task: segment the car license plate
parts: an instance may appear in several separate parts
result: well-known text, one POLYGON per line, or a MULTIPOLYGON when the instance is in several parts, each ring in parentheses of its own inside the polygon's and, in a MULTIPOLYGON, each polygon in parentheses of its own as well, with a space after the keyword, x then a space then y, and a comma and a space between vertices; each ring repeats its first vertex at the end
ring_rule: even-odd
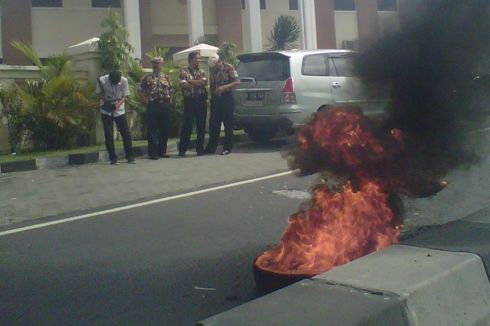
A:
POLYGON ((263 101, 264 99, 264 92, 260 91, 256 91, 258 92, 248 92, 247 95, 246 100, 249 101, 263 101))
POLYGON ((245 106, 262 106, 264 103, 265 96, 265 92, 261 91, 254 91, 250 92, 247 92, 242 98, 242 104, 245 106))

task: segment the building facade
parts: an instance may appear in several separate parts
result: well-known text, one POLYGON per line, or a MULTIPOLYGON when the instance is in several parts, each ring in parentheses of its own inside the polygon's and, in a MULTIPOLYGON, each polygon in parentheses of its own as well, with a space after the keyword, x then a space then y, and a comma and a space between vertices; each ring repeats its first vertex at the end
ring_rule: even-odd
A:
POLYGON ((176 50, 188 47, 203 37, 207 43, 218 45, 225 40, 236 44, 240 52, 251 52, 268 49, 268 36, 277 18, 281 15, 293 15, 303 28, 297 48, 347 48, 362 49, 381 36, 396 31, 403 22, 408 20, 416 13, 414 4, 422 0, 2 0, 0 4, 1 16, 1 28, 0 57, 3 64, 25 64, 29 63, 9 44, 13 40, 20 40, 33 45, 42 58, 59 52, 69 46, 97 36, 101 33, 100 23, 105 18, 109 7, 118 12, 130 35, 130 41, 135 48, 135 57, 145 58, 144 54, 156 46, 172 48, 176 50))

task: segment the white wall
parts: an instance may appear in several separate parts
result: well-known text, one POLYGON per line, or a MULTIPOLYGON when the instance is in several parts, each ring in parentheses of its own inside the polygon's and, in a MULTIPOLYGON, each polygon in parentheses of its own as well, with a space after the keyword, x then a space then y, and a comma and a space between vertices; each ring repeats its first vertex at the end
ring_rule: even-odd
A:
MULTIPOLYGON (((34 47, 42 58, 50 55, 58 53, 67 47, 76 44, 93 37, 98 37, 101 33, 100 23, 108 16, 108 9, 104 8, 87 8, 32 8, 32 42, 34 47)), ((120 9, 113 9, 118 12, 122 20, 122 13, 120 9)), ((83 4, 86 0, 81 0, 79 4, 83 4)), ((74 0, 64 0, 68 2, 74 0)))
POLYGON ((0 8, 0 58, 3 58, 2 40, 1 21, 1 6, 0 8))
MULTIPOLYGON (((185 1, 175 0, 139 0, 142 1, 151 1, 151 10, 152 34, 156 36, 161 35, 188 35, 187 14, 187 7, 185 1)), ((204 33, 210 35, 217 35, 218 31, 216 13, 216 7, 215 0, 203 0, 203 11, 204 33)), ((179 44, 169 44, 169 46, 183 46, 179 44)))
POLYGON ((335 30, 336 44, 337 48, 342 48, 342 40, 351 41, 358 41, 359 38, 358 25, 357 11, 335 11, 334 17, 335 25, 335 30))

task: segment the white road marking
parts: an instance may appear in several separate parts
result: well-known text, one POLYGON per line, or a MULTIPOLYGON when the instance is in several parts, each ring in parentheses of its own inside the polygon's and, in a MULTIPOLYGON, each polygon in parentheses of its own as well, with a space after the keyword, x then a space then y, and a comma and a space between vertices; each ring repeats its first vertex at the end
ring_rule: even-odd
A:
POLYGON ((278 177, 289 175, 293 173, 293 171, 284 172, 275 174, 257 178, 242 181, 195 191, 177 195, 161 198, 130 205, 123 206, 115 208, 100 211, 67 218, 49 222, 18 228, 0 232, 0 236, 3 236, 46 227, 75 221, 112 213, 150 205, 193 196, 205 193, 229 188, 265 180, 278 177))

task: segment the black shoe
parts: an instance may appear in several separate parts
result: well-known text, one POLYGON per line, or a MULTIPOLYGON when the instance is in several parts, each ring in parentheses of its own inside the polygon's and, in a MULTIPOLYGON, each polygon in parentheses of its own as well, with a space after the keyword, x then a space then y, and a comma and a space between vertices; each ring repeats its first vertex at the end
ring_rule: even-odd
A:
POLYGON ((227 155, 231 153, 229 150, 223 150, 221 154, 222 155, 227 155))
POLYGON ((158 155, 162 158, 169 158, 169 155, 165 154, 160 154, 158 155))
POLYGON ((110 164, 113 165, 118 165, 119 164, 117 159, 112 159, 114 160, 111 160, 110 164))
POLYGON ((158 156, 150 156, 150 159, 153 160, 158 160, 159 159, 158 156))

